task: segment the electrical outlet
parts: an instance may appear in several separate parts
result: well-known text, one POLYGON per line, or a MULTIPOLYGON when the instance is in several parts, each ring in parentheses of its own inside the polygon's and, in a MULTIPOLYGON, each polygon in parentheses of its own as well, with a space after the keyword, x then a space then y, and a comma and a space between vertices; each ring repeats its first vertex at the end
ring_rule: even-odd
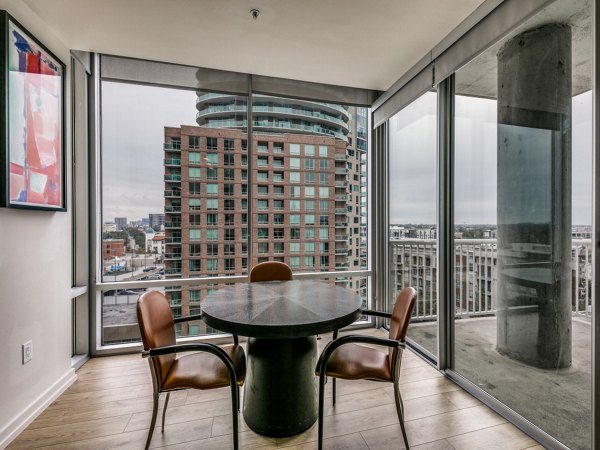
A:
POLYGON ((31 361, 33 357, 33 353, 32 342, 31 340, 22 345, 22 354, 23 364, 25 364, 31 361))

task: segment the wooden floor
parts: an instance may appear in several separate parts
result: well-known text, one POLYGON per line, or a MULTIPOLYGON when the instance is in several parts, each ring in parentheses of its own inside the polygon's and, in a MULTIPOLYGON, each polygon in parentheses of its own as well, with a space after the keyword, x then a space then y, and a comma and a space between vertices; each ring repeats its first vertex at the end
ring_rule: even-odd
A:
MULTIPOLYGON (((9 449, 40 448, 75 449, 121 448, 126 449, 142 449, 146 439, 152 408, 152 390, 148 364, 138 354, 91 359, 78 372, 78 380, 46 410, 10 445, 9 449)), ((406 427, 411 448, 416 450, 469 449, 543 449, 537 443, 444 377, 438 372, 409 351, 405 351, 402 364, 401 389, 405 407, 406 427)), ((338 380, 338 396, 335 408, 331 406, 330 398, 326 400, 325 447, 329 449, 374 449, 391 450, 404 448, 395 408, 392 385, 374 382, 338 380)), ((152 442, 152 448, 185 449, 229 449, 232 445, 229 388, 208 391, 179 391, 171 394, 164 434, 157 427, 152 442)), ((293 449, 316 449, 316 425, 303 434, 291 438, 277 439, 263 437, 249 430, 241 415, 240 449, 282 448, 293 449)), ((328 335, 318 342, 320 349, 328 340, 328 335)), ((367 330, 364 334, 384 334, 376 330, 367 330)), ((327 396, 331 395, 331 383, 327 383, 327 396)))

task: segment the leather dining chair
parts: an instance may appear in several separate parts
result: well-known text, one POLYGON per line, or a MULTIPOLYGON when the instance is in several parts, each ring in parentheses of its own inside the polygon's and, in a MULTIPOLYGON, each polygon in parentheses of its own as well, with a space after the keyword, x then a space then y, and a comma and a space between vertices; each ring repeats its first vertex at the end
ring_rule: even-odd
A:
POLYGON ((256 265, 251 270, 249 277, 250 282, 275 281, 288 281, 293 279, 292 269, 287 264, 277 261, 267 261, 256 265))
POLYGON ((196 315, 173 319, 170 306, 163 293, 156 291, 149 291, 142 295, 137 302, 137 316, 144 349, 142 356, 148 357, 152 377, 153 391, 153 412, 145 448, 148 449, 151 441, 156 421, 160 393, 167 392, 162 415, 162 430, 163 432, 170 392, 185 389, 210 389, 231 386, 233 428, 233 448, 238 449, 239 388, 244 383, 246 371, 245 351, 237 343, 237 338, 234 345, 220 346, 206 343, 176 344, 175 323, 201 319, 201 315, 196 315), (194 352, 183 355, 176 355, 180 352, 194 352))
POLYGON ((407 287, 400 292, 395 303, 392 313, 368 310, 363 310, 361 314, 387 318, 390 318, 389 334, 388 339, 359 335, 347 335, 336 339, 338 333, 334 333, 334 339, 325 347, 320 356, 315 371, 319 381, 318 449, 322 449, 323 439, 324 392, 326 377, 333 377, 333 402, 335 406, 335 378, 354 380, 361 379, 393 383, 394 388, 396 408, 406 449, 410 449, 404 424, 404 417, 403 404, 398 384, 399 380, 402 354, 405 344, 405 339, 410 319, 416 298, 416 291, 411 287, 407 287), (367 344, 387 348, 387 351, 360 345, 356 344, 367 344))

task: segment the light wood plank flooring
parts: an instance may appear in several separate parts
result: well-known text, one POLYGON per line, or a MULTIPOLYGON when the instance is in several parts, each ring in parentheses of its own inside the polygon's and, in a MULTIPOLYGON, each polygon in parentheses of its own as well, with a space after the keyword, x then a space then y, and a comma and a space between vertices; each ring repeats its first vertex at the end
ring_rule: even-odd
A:
MULTIPOLYGON (((46 410, 10 445, 10 449, 48 448, 65 449, 86 449, 109 448, 142 449, 146 439, 152 408, 152 387, 147 361, 136 355, 93 358, 78 371, 78 380, 46 410)), ((406 426, 409 442, 414 450, 478 449, 543 449, 536 442, 451 382, 411 352, 406 350, 402 359, 401 390, 405 404, 406 426)), ((325 447, 329 449, 374 449, 391 450, 404 448, 395 408, 392 385, 373 382, 338 380, 338 396, 335 408, 331 404, 330 398, 326 400, 325 447)), ((182 391, 171 394, 164 434, 160 432, 160 414, 152 443, 152 448, 185 449, 228 449, 232 446, 229 388, 207 391, 182 391)), ((245 449, 284 448, 291 449, 316 449, 316 425, 301 435, 283 439, 265 438, 248 429, 241 416, 240 448, 245 449)), ((385 335, 379 330, 366 330, 363 334, 385 335)), ((319 342, 320 350, 331 336, 324 336, 319 342)), ((327 396, 331 396, 331 383, 327 383, 327 396)))

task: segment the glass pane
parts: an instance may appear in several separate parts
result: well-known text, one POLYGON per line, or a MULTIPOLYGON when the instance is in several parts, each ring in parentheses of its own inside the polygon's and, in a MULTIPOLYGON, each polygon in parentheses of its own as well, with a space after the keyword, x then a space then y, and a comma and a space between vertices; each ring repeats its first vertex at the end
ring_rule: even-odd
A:
MULTIPOLYGON (((102 220, 103 226, 102 249, 103 281, 147 280, 247 274, 247 165, 246 98, 234 96, 103 81, 102 86, 102 220)), ((196 292, 185 286, 164 289, 175 316, 198 313, 205 289, 196 292)), ((179 335, 210 332, 204 326, 178 326, 179 335)), ((125 322, 129 309, 136 308, 134 303, 123 306, 122 317, 125 322)))
POLYGON ((592 119, 590 13, 585 2, 576 3, 560 0, 461 69, 456 73, 455 232, 455 369, 494 397, 571 448, 591 448, 591 265, 592 119))
POLYGON ((139 329, 137 320, 136 309, 137 300, 147 289, 117 289, 106 291, 101 293, 102 310, 102 341, 103 345, 109 345, 135 342, 140 340, 139 329))
MULTIPOLYGON (((268 260, 279 260, 289 264, 294 272, 337 271, 366 269, 367 265, 366 214, 367 208, 367 148, 368 136, 367 109, 254 94, 253 99, 253 119, 255 176, 259 184, 254 187, 255 211, 252 223, 255 239, 253 264, 268 260)), ((358 279, 348 282, 358 289, 362 286, 358 279)))
POLYGON ((391 283, 392 296, 389 300, 390 311, 398 294, 403 287, 412 286, 417 290, 417 301, 407 336, 432 354, 437 355, 437 302, 436 279, 437 249, 436 242, 437 224, 436 201, 436 178, 437 156, 436 150, 437 108, 437 92, 427 92, 395 115, 389 120, 389 140, 390 144, 389 167, 390 228, 389 232, 391 283))

